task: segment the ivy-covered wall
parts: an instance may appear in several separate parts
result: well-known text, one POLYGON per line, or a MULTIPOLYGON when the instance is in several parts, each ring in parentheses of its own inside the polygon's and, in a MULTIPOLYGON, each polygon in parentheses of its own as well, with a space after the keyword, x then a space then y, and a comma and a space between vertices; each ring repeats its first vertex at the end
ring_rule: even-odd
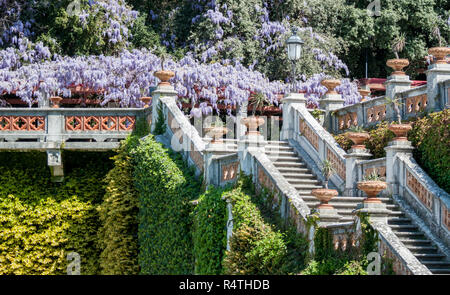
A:
POLYGON ((139 262, 142 274, 192 274, 194 270, 194 260, 192 242, 192 214, 193 206, 190 202, 198 198, 201 190, 201 182, 195 175, 193 170, 187 167, 180 155, 163 148, 161 144, 154 140, 153 135, 149 135, 146 139, 141 141, 133 152, 133 163, 135 168, 133 174, 135 187, 139 197, 139 213, 138 217, 139 223, 138 233, 139 251, 139 262))
POLYGON ((89 153, 67 152, 63 154, 65 166, 65 178, 63 183, 51 183, 50 174, 46 161, 46 154, 37 152, 31 153, 19 153, 1 152, 0 157, 0 274, 65 274, 67 266, 67 254, 72 251, 81 254, 81 274, 99 274, 99 249, 97 243, 97 230, 100 224, 98 213, 96 207, 102 200, 104 193, 103 179, 107 171, 111 168, 110 153, 89 153))

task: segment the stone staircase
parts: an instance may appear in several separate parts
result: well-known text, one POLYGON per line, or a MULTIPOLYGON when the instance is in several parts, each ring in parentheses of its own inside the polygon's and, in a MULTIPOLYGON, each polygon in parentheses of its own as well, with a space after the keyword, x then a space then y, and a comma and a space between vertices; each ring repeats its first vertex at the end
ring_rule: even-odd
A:
MULTIPOLYGON (((386 205, 387 209, 391 211, 388 218, 388 224, 404 245, 410 250, 412 254, 434 274, 450 274, 450 262, 445 255, 440 252, 435 244, 425 236, 425 235, 413 221, 402 212, 399 206, 395 204, 391 198, 380 198, 386 205)), ((322 188, 321 182, 307 166, 304 161, 300 158, 292 147, 287 142, 279 141, 271 141, 266 147, 266 154, 280 173, 289 183, 295 187, 302 198, 311 210, 315 208, 320 204, 318 199, 311 195, 311 191, 316 188, 322 188)), ((353 212, 364 199, 363 197, 351 197, 337 196, 329 202, 343 218, 339 222, 351 222, 353 219, 353 212)))
POLYGON ((422 264, 423 264, 434 274, 450 274, 450 262, 447 257, 447 256, 440 252, 438 248, 433 241, 427 238, 423 231, 415 224, 413 220, 408 217, 403 213, 398 205, 394 204, 393 200, 388 198, 388 200, 384 202, 388 205, 391 212, 388 217, 388 224, 392 230, 400 240, 422 264))

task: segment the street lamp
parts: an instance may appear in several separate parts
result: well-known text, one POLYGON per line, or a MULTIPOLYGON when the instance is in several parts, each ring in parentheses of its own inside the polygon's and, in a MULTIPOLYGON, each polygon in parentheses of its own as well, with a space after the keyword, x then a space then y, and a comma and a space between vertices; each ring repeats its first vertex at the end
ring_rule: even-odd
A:
POLYGON ((301 57, 303 41, 297 34, 297 28, 293 26, 292 30, 292 34, 288 39, 286 42, 287 44, 287 50, 288 58, 291 60, 292 64, 292 81, 294 84, 295 78, 295 67, 296 63, 301 57))

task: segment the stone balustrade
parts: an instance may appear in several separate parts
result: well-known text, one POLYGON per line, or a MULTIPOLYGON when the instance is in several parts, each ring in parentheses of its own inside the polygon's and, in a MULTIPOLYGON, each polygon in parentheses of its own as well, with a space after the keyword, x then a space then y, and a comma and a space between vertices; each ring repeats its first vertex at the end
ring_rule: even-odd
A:
MULTIPOLYGON (((423 170, 416 162, 412 156, 407 154, 399 154, 396 163, 397 176, 396 181, 399 187, 399 195, 404 202, 409 206, 431 232, 444 242, 446 247, 450 248, 450 223, 449 221, 450 195, 439 187, 423 170)), ((445 252, 449 250, 442 249, 445 252)))
POLYGON ((346 176, 346 161, 345 157, 346 153, 336 142, 331 134, 327 132, 324 128, 310 113, 304 105, 296 105, 292 107, 294 111, 291 120, 293 120, 293 136, 288 140, 293 141, 293 146, 298 145, 305 151, 311 160, 308 164, 312 166, 313 170, 319 173, 321 165, 324 160, 329 160, 335 168, 336 172, 330 180, 338 190, 343 191, 345 186, 346 176))
POLYGON ((5 108, 0 108, 0 150, 40 150, 44 151, 56 148, 78 150, 107 150, 119 147, 119 142, 134 130, 137 119, 141 118, 151 121, 150 111, 143 109, 132 108, 126 109, 114 108, 5 108))

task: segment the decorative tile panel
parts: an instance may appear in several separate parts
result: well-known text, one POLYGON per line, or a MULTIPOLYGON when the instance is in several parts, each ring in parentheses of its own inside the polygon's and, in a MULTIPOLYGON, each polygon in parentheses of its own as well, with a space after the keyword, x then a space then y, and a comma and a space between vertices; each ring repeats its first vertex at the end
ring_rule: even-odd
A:
POLYGON ((392 267, 395 274, 400 275, 412 275, 412 274, 405 265, 391 250, 386 244, 383 240, 380 240, 379 249, 379 253, 383 256, 384 260, 389 259, 392 263, 392 267))
POLYGON ((301 135, 305 136, 305 137, 318 152, 319 147, 318 140, 319 140, 318 136, 309 126, 304 120, 300 120, 299 124, 299 128, 301 135))
POLYGON ((374 106, 367 109, 367 121, 370 123, 372 123, 384 120, 386 117, 386 105, 380 105, 378 106, 374 106))
POLYGON ((329 160, 336 171, 337 175, 344 181, 346 180, 346 174, 345 163, 343 163, 337 155, 328 147, 327 148, 327 159, 329 160))
POLYGON ((406 98, 406 113, 415 113, 421 111, 423 111, 426 107, 428 102, 427 98, 427 94, 423 94, 418 96, 410 97, 406 98))
POLYGON ((202 171, 204 170, 204 162, 203 155, 197 150, 195 150, 195 147, 193 143, 191 142, 190 156, 192 160, 198 168, 202 171))
POLYGON ((433 195, 413 176, 414 175, 407 170, 406 169, 407 185, 407 186, 418 198, 429 210, 432 210, 433 199, 433 195))
POLYGON ((228 181, 236 179, 237 177, 238 172, 239 164, 238 162, 234 162, 226 165, 222 165, 221 168, 221 181, 228 181))
POLYGON ((134 129, 136 120, 134 116, 65 116, 65 129, 68 131, 131 131, 134 129))
POLYGON ((379 166, 381 167, 366 168, 364 172, 364 175, 367 176, 373 174, 375 172, 381 177, 386 177, 386 166, 379 166))
POLYGON ((0 131, 45 131, 45 117, 41 116, 0 116, 0 131))
POLYGON ((347 129, 353 126, 358 126, 358 119, 356 111, 339 116, 338 118, 339 128, 339 130, 347 129))

